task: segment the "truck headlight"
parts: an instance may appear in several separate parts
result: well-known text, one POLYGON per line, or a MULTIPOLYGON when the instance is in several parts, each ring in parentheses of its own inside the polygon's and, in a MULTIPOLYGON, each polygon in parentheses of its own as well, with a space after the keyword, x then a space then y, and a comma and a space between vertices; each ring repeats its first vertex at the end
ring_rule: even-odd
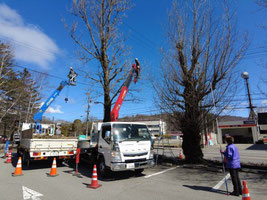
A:
POLYGON ((111 153, 112 159, 112 161, 117 162, 121 162, 121 159, 120 152, 116 151, 112 151, 111 153))

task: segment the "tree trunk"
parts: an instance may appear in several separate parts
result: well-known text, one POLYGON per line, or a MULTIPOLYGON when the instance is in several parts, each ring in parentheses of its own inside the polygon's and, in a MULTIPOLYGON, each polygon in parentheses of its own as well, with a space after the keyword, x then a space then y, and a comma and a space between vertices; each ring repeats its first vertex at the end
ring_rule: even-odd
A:
POLYGON ((103 122, 110 122, 111 120, 111 106, 110 97, 109 95, 105 93, 104 98, 104 118, 103 122))
POLYGON ((200 163, 203 161, 203 155, 202 150, 200 145, 201 135, 201 120, 202 118, 200 110, 198 106, 199 105, 199 101, 197 97, 197 93, 194 89, 194 87, 190 84, 186 84, 185 91, 184 89, 185 101, 185 112, 181 122, 183 135, 183 142, 182 146, 186 161, 193 164, 200 163))
POLYGON ((181 124, 183 124, 182 128, 183 136, 183 142, 182 146, 186 161, 192 163, 192 164, 201 163, 203 160, 203 155, 200 144, 201 137, 200 134, 201 131, 200 126, 198 120, 195 119, 199 117, 201 117, 196 115, 196 113, 192 112, 187 112, 185 115, 181 124))

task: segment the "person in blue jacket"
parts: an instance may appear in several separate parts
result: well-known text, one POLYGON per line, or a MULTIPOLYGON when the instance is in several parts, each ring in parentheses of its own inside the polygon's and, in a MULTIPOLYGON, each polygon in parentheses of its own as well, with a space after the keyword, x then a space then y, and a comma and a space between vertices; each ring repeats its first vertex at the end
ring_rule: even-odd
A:
POLYGON ((234 139, 230 136, 227 136, 226 139, 227 144, 226 149, 223 153, 226 159, 226 167, 230 172, 231 177, 233 186, 233 192, 230 193, 230 195, 232 195, 237 196, 242 195, 242 188, 239 176, 239 171, 241 167, 240 163, 239 154, 238 148, 233 144, 234 139))

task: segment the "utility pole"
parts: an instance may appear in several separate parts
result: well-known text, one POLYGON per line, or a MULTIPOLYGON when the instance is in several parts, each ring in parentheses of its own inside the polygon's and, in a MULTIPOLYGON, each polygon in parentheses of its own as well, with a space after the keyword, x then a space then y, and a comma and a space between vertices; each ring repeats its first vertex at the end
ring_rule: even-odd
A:
POLYGON ((256 119, 256 115, 253 109, 254 108, 255 108, 252 104, 251 96, 249 86, 248 80, 249 76, 248 72, 243 72, 241 75, 241 77, 245 79, 245 81, 247 89, 248 96, 249 102, 249 107, 246 107, 250 109, 250 111, 248 119, 254 119, 252 120, 256 119))
POLYGON ((90 96, 90 92, 88 92, 86 93, 87 97, 87 108, 86 115, 87 113, 86 118, 86 139, 88 136, 88 132, 89 126, 88 122, 89 124, 89 118, 90 106, 91 100, 90 96))

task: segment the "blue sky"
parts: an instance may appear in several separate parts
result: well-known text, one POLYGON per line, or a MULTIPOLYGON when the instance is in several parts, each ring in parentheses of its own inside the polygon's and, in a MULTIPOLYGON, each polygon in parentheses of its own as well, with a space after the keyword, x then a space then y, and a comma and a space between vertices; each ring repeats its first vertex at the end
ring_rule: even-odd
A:
MULTIPOLYGON (((42 93, 44 96, 43 102, 53 92, 68 73, 70 65, 75 68, 83 66, 77 60, 75 53, 76 48, 73 41, 66 30, 62 21, 63 18, 68 21, 70 17, 67 11, 70 6, 71 1, 59 0, 27 0, 23 1, 15 0, 0 0, 0 40, 7 41, 12 44, 16 58, 16 63, 20 66, 47 73, 63 79, 47 76, 43 82, 43 89, 42 93)), ((136 56, 145 67, 142 70, 142 78, 136 85, 132 84, 131 88, 139 90, 135 95, 143 101, 138 103, 130 102, 125 102, 122 107, 120 113, 120 117, 129 115, 158 113, 153 103, 153 94, 152 89, 147 78, 148 74, 152 74, 156 78, 161 78, 157 76, 160 64, 160 54, 159 49, 164 43, 165 32, 164 28, 167 21, 167 11, 171 6, 172 0, 133 0, 135 5, 127 14, 127 18, 125 18, 120 30, 128 34, 128 39, 126 43, 131 49, 129 57, 133 61, 136 56)), ((257 6, 253 0, 237 0, 232 2, 232 6, 237 8, 236 9, 238 31, 242 32, 247 30, 252 41, 251 45, 246 57, 238 66, 239 72, 247 71, 250 75, 250 81, 253 103, 259 107, 267 107, 267 98, 260 94, 259 85, 266 93, 266 88, 261 82, 266 77, 267 69, 263 67, 264 62, 266 66, 266 31, 261 27, 264 23, 267 13, 257 6)), ((74 87, 65 88, 44 116, 57 119, 62 119, 72 121, 75 119, 85 119, 86 99, 85 93, 89 86, 82 76, 78 76, 78 85, 74 87), (64 99, 67 95, 70 101, 65 104, 64 99)), ((243 108, 247 106, 247 101, 244 80, 240 78, 240 89, 237 95, 237 99, 241 99, 239 108, 243 108)), ((99 104, 91 104, 91 108, 90 115, 102 119, 103 117, 103 107, 99 104)), ((248 116, 248 110, 244 109, 228 110, 223 113, 241 116, 248 116)), ((32 72, 34 77, 38 77, 38 73, 32 72)), ((102 97, 94 101, 102 101, 102 97)))

